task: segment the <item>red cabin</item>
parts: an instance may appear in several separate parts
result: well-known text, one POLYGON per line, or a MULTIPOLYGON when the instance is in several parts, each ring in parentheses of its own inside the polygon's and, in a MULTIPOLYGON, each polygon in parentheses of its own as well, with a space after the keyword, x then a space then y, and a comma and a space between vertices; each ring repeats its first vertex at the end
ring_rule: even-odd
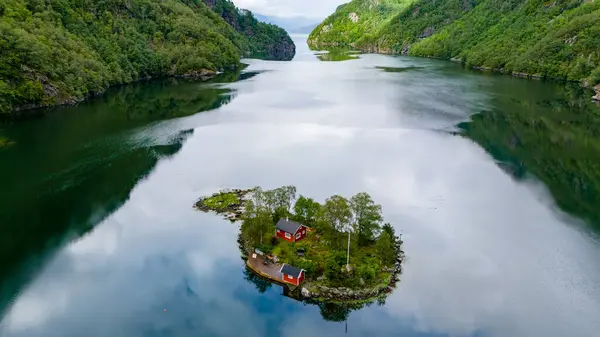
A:
POLYGON ((304 270, 284 263, 280 271, 281 272, 283 281, 290 284, 298 286, 301 284, 304 279, 305 270, 304 272, 304 270))
POLYGON ((276 236, 290 242, 295 242, 301 240, 307 236, 307 228, 303 225, 287 219, 280 219, 276 225, 276 236))

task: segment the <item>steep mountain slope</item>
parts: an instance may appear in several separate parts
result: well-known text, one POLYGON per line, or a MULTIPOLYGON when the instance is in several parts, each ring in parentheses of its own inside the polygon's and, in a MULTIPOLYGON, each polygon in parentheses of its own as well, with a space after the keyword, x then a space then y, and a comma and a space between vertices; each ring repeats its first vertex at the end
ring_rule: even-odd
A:
POLYGON ((218 14, 230 25, 238 32, 248 38, 249 44, 248 56, 272 60, 291 60, 295 54, 295 45, 285 30, 275 25, 261 22, 248 10, 239 10, 230 0, 203 0, 212 10, 218 14))
MULTIPOLYGON (((20 109, 76 102, 92 94, 101 93, 111 85, 126 83, 149 77, 192 74, 198 75, 237 65, 241 56, 252 56, 289 59, 289 55, 276 52, 281 41, 286 45, 291 41, 283 29, 257 22, 249 12, 239 11, 234 7, 237 19, 247 22, 243 36, 200 0, 51 0, 4 0, 0 5, 0 114, 20 109)), ((215 0, 224 7, 233 7, 228 0, 215 0)))
MULTIPOLYGON (((373 24, 375 28, 358 38, 348 41, 337 39, 339 43, 373 52, 396 53, 406 53, 411 55, 460 60, 470 66, 496 70, 521 76, 546 77, 579 81, 592 85, 600 81, 600 1, 582 0, 559 0, 551 2, 535 0, 419 0, 395 13, 390 19, 373 24)), ((320 48, 321 37, 316 29, 311 35, 311 43, 314 48, 320 48)), ((354 0, 351 4, 364 2, 364 0, 354 0)))
POLYGON ((346 4, 340 5, 332 15, 327 18, 313 30, 309 37, 309 44, 318 48, 333 46, 339 46, 352 45, 365 36, 376 33, 380 27, 384 26, 393 16, 409 6, 415 0, 355 0, 346 4))

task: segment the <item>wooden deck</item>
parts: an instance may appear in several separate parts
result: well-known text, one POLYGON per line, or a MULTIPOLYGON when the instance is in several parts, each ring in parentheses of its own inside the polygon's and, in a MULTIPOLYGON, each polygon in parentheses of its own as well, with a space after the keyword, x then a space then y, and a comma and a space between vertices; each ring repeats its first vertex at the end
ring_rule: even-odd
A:
POLYGON ((266 266, 264 263, 264 255, 256 254, 251 254, 248 256, 247 265, 248 267, 257 274, 264 278, 279 284, 288 286, 292 290, 296 288, 297 286, 288 283, 283 280, 283 276, 281 272, 280 272, 282 265, 275 263, 268 263, 266 266))
POLYGON ((278 264, 274 263, 268 263, 266 266, 264 263, 264 256, 259 254, 249 254, 247 262, 248 267, 261 276, 270 280, 275 281, 279 283, 284 283, 282 274, 280 271, 282 266, 278 264))

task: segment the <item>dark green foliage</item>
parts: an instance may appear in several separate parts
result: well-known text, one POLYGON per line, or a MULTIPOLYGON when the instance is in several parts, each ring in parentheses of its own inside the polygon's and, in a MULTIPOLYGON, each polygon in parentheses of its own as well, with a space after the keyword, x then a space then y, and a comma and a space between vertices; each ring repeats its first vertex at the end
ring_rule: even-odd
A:
POLYGON ((393 227, 390 223, 385 223, 382 227, 382 233, 384 232, 388 234, 391 237, 396 237, 395 231, 393 227))
MULTIPOLYGON (((254 45, 257 41, 243 37, 200 0, 106 0, 102 1, 82 0, 6 0, 0 6, 0 113, 5 113, 17 108, 26 108, 73 102, 80 100, 91 94, 102 92, 111 85, 126 83, 149 77, 179 75, 218 70, 237 65, 242 54, 254 55, 253 50, 266 47, 254 45)), ((273 39, 281 38, 281 32, 275 27, 261 27, 264 36, 274 33, 273 39)), ((265 37, 261 42, 269 43, 265 37)))
POLYGON ((379 257, 382 264, 383 265, 389 266, 393 265, 396 256, 394 248, 394 241, 393 237, 389 235, 388 231, 383 231, 377 240, 376 245, 377 252, 379 257))
POLYGON ((295 45, 285 30, 275 25, 259 22, 249 10, 239 10, 230 0, 203 0, 211 9, 217 13, 238 32, 248 38, 249 42, 249 47, 244 56, 272 60, 291 60, 295 54, 295 45))
MULTIPOLYGON (((540 0, 510 0, 506 1, 490 0, 415 0, 410 6, 396 7, 394 15, 385 20, 374 17, 374 28, 367 34, 353 37, 351 28, 344 28, 350 33, 343 38, 330 32, 324 33, 321 26, 312 32, 310 41, 315 48, 323 44, 338 44, 354 46, 363 50, 390 53, 407 53, 411 55, 460 60, 469 66, 483 67, 509 73, 516 73, 522 76, 546 77, 577 81, 585 80, 591 85, 600 82, 600 5, 599 1, 563 0, 551 2, 540 0)), ((321 25, 330 24, 344 26, 339 14, 334 14, 321 25)), ((347 7, 360 5, 368 0, 354 0, 347 7)))
POLYGON ((325 263, 325 269, 324 276, 331 282, 337 282, 342 280, 345 278, 345 274, 344 270, 346 263, 346 255, 341 251, 336 251, 330 254, 329 253, 325 263))

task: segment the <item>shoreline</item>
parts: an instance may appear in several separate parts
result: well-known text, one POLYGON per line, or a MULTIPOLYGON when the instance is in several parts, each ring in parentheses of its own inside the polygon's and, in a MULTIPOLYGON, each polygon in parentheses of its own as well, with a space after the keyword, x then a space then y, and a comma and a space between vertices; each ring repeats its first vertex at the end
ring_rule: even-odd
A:
MULTIPOLYGON (((204 82, 213 79, 222 73, 213 70, 205 69, 198 71, 190 72, 179 75, 163 75, 142 77, 129 82, 110 85, 101 91, 95 92, 90 92, 85 96, 77 98, 73 97, 69 97, 61 99, 57 99, 57 103, 43 104, 31 103, 13 107, 9 112, 4 113, 0 113, 0 122, 4 121, 26 119, 44 115, 52 109, 62 107, 73 107, 83 102, 98 98, 104 95, 108 90, 122 86, 137 84, 147 81, 172 78, 178 78, 194 80, 204 82)), ((240 67, 244 67, 243 62, 236 65, 230 65, 225 72, 233 71, 240 67)))
POLYGON ((570 80, 558 77, 544 76, 540 74, 533 74, 525 72, 509 72, 504 69, 493 68, 480 65, 475 65, 467 66, 464 61, 455 57, 453 58, 444 58, 428 56, 421 56, 411 55, 407 52, 402 51, 398 52, 371 46, 363 47, 357 47, 350 45, 324 44, 317 46, 309 44, 307 39, 307 43, 311 51, 322 50, 327 50, 327 48, 347 48, 350 50, 359 50, 363 53, 367 53, 394 56, 407 56, 420 58, 441 60, 459 63, 469 70, 475 70, 483 72, 490 72, 504 75, 508 75, 519 78, 537 80, 546 80, 564 83, 579 83, 584 88, 590 88, 595 91, 596 95, 590 98, 592 101, 600 104, 600 83, 593 87, 585 80, 570 80))

